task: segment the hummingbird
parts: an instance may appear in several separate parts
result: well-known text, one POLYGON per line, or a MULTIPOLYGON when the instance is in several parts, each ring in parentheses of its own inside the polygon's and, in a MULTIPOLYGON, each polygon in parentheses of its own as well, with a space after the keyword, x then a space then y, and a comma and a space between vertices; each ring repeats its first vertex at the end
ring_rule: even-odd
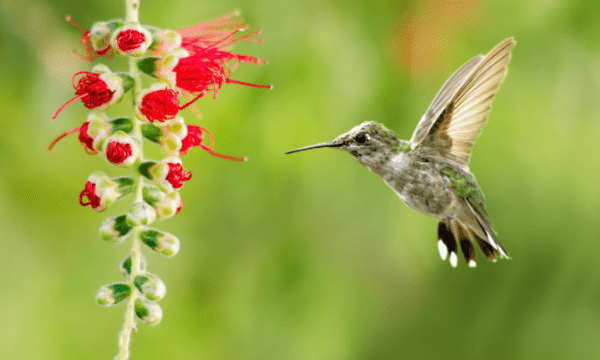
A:
POLYGON ((475 242, 487 258, 495 262, 497 258, 510 258, 499 241, 485 208, 484 196, 469 168, 470 150, 487 119, 492 100, 507 72, 507 68, 515 42, 513 38, 509 38, 498 45, 485 56, 479 55, 468 61, 447 80, 419 122, 410 140, 400 140, 395 132, 374 121, 364 122, 331 141, 291 150, 285 154, 318 148, 337 148, 350 153, 357 161, 382 178, 409 207, 438 219, 438 250, 443 261, 448 258, 452 268, 457 266, 459 245, 469 267, 476 267, 475 242))

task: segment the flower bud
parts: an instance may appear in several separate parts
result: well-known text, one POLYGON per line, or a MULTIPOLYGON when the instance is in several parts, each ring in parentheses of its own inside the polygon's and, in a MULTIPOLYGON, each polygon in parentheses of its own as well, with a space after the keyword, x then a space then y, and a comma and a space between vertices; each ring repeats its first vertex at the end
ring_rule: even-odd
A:
POLYGON ((163 194, 163 199, 159 202, 154 205, 158 218, 162 220, 166 219, 178 214, 181 209, 183 204, 182 199, 178 191, 174 191, 168 194, 163 194))
POLYGON ((141 151, 137 142, 124 132, 119 130, 106 140, 104 150, 107 160, 114 165, 120 167, 130 167, 136 160, 138 158, 141 151))
POLYGON ((151 206, 144 202, 135 202, 132 206, 126 216, 127 223, 131 226, 148 225, 154 222, 156 218, 156 212, 151 206))
POLYGON ((142 163, 139 168, 139 172, 144 176, 150 180, 153 180, 163 192, 168 193, 181 188, 185 182, 191 179, 193 173, 184 171, 182 166, 181 159, 177 157, 168 157, 158 162, 150 161, 142 163))
POLYGON ((121 19, 115 19, 107 22, 103 21, 93 24, 90 30, 90 39, 92 47, 95 53, 102 55, 107 52, 111 49, 110 41, 109 40, 111 32, 120 27, 124 25, 121 19))
POLYGON ((164 296, 166 292, 166 287, 163 281, 155 275, 147 273, 142 273, 144 274, 139 275, 134 278, 134 283, 136 287, 147 299, 155 301, 161 300, 164 296))
POLYGON ((182 140, 187 137, 188 129, 182 116, 177 115, 172 120, 154 124, 150 123, 144 123, 142 126, 142 133, 144 137, 151 141, 160 145, 164 153, 168 155, 179 155, 179 151, 183 145, 182 140))
POLYGON ((162 309, 157 303, 148 300, 144 298, 137 298, 135 301, 135 312, 138 318, 143 322, 153 326, 158 324, 161 321, 163 313, 162 314, 162 309))
POLYGON ((157 230, 153 229, 148 229, 140 232, 140 238, 142 242, 152 249, 168 257, 173 256, 179 251, 179 240, 174 235, 157 230))
POLYGON ((122 195, 119 189, 120 184, 110 178, 102 172, 95 172, 90 175, 84 189, 80 194, 80 204, 83 206, 91 205, 93 209, 99 212, 104 210, 113 202, 121 197, 122 195), (88 202, 84 203, 83 200, 87 196, 88 202))
POLYGON ((143 198, 145 202, 152 206, 155 210, 158 218, 162 220, 163 219, 169 218, 179 213, 182 206, 182 200, 178 190, 167 194, 162 192, 155 186, 149 185, 145 185, 143 189, 143 198))
POLYGON ((116 52, 124 56, 142 56, 152 43, 153 38, 150 32, 137 23, 129 23, 113 32, 110 41, 111 45, 116 52))
POLYGON ((118 244, 122 243, 132 228, 126 221, 126 215, 120 215, 122 216, 111 217, 106 219, 102 224, 99 231, 102 239, 113 243, 118 244))
POLYGON ((154 35, 154 41, 150 48, 150 55, 161 58, 162 57, 176 49, 180 48, 182 43, 182 36, 176 31, 168 29, 162 30, 157 30, 154 35))
MULTIPOLYGON (((128 256, 123 259, 120 265, 120 269, 123 273, 125 276, 129 276, 131 273, 132 260, 132 256, 130 253, 128 256)), ((146 259, 143 254, 140 254, 141 258, 140 259, 140 272, 143 273, 146 271, 147 263, 146 259)))
POLYGON ((102 286, 98 291, 96 295, 96 301, 99 305, 104 306, 109 306, 117 304, 125 299, 131 295, 131 289, 129 285, 124 283, 115 283, 108 285, 102 286))
POLYGON ((180 104, 177 91, 170 89, 166 83, 156 83, 148 89, 141 91, 136 100, 135 109, 136 116, 142 121, 152 122, 156 121, 163 122, 174 118, 177 114, 180 108, 180 104))

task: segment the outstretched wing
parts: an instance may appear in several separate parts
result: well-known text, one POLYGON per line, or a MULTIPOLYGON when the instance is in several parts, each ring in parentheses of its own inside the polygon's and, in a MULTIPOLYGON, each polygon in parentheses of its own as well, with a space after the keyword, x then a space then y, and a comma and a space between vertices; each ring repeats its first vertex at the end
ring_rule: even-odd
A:
POLYGON ((445 154, 452 155, 453 159, 460 165, 467 168, 470 158, 470 148, 487 120, 493 98, 506 74, 511 51, 515 44, 514 40, 510 38, 501 43, 486 56, 477 56, 461 67, 444 85, 417 126, 411 141, 418 146, 425 146, 436 149, 445 154))

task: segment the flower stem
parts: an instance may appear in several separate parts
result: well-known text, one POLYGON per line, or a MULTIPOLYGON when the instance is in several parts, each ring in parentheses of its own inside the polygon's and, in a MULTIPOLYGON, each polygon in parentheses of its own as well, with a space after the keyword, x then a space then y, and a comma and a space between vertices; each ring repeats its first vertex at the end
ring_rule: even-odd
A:
MULTIPOLYGON (((129 347, 132 330, 136 329, 135 310, 135 303, 138 297, 138 292, 133 281, 140 272, 141 254, 141 246, 139 238, 139 234, 143 230, 143 226, 137 226, 132 229, 132 248, 131 252, 132 258, 131 269, 129 279, 129 285, 132 290, 125 315, 124 325, 119 337, 119 353, 115 359, 126 360, 129 358, 129 347)), ((134 197, 133 203, 143 201, 143 178, 137 169, 142 161, 143 157, 143 140, 141 132, 141 122, 132 110, 133 134, 134 139, 139 142, 140 154, 133 167, 133 176, 135 184, 134 197)), ((133 105, 136 99, 141 90, 141 76, 135 57, 129 57, 129 74, 134 80, 134 86, 132 90, 133 105)), ((138 22, 139 0, 125 0, 126 6, 126 22, 138 22)))

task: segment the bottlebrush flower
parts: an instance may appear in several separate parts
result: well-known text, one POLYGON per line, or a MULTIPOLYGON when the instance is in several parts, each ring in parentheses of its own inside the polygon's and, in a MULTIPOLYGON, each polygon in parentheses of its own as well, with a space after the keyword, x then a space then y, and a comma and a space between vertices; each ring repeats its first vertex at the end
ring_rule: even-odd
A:
POLYGON ((151 33, 136 22, 131 24, 128 24, 114 31, 111 36, 110 43, 112 47, 121 55, 126 56, 142 56, 150 46, 153 40, 151 33))
POLYGON ((81 99, 87 109, 95 109, 98 111, 102 111, 115 104, 121 100, 125 92, 132 88, 133 83, 133 79, 129 76, 125 74, 117 74, 113 73, 104 65, 101 64, 94 67, 92 72, 79 72, 74 75, 72 79, 72 84, 76 91, 75 93, 76 97, 70 100, 60 107, 51 119, 53 121, 64 108, 75 101, 81 99), (83 73, 83 75, 77 82, 75 86, 75 78, 83 73))
POLYGON ((140 152, 140 148, 136 141, 124 132, 122 131, 116 131, 111 137, 106 140, 105 145, 104 152, 108 161, 114 165, 120 167, 128 167, 132 165, 139 156, 140 152))
POLYGON ((156 83, 148 89, 144 90, 138 95, 135 107, 136 116, 141 120, 151 122, 157 121, 162 122, 173 119, 178 113, 180 109, 178 96, 178 92, 169 88, 166 83, 156 83))
POLYGON ((223 83, 234 83, 254 87, 271 89, 272 85, 261 85, 238 81, 230 78, 231 72, 240 63, 246 63, 259 64, 268 62, 249 55, 242 55, 226 51, 233 43, 240 41, 262 42, 262 39, 255 39, 251 37, 260 34, 260 30, 234 39, 235 34, 249 28, 239 19, 232 19, 238 13, 230 13, 220 18, 175 32, 171 30, 157 31, 158 44, 153 45, 151 53, 156 57, 147 58, 139 63, 140 69, 146 73, 167 82, 171 87, 175 87, 195 97, 191 102, 205 96, 212 91, 215 99, 223 83), (237 63, 230 68, 229 62, 237 63))
POLYGON ((132 178, 120 178, 112 179, 102 172, 95 172, 90 175, 84 189, 80 194, 79 201, 82 206, 90 205, 95 210, 99 212, 104 210, 116 200, 126 195, 132 191, 133 183, 132 178), (88 202, 84 202, 84 198, 87 198, 88 202))
POLYGON ((75 50, 73 52, 87 62, 91 62, 98 56, 103 56, 107 58, 112 58, 114 54, 109 42, 110 32, 123 25, 123 21, 119 19, 106 22, 96 22, 89 31, 78 24, 72 21, 71 17, 67 16, 65 20, 83 32, 83 34, 80 39, 80 43, 83 45, 84 54, 82 55, 75 50))
POLYGON ((102 151, 102 146, 107 137, 117 131, 121 130, 127 133, 132 132, 133 124, 130 118, 119 118, 111 120, 104 114, 97 112, 92 112, 88 117, 86 122, 83 123, 81 127, 72 129, 61 135, 52 142, 48 148, 48 152, 51 152, 56 143, 72 133, 79 132, 78 139, 86 152, 91 155, 94 155, 102 151))
POLYGON ((142 163, 139 168, 139 172, 148 179, 154 181, 163 192, 170 193, 176 189, 180 189, 186 181, 190 180, 192 176, 192 172, 186 172, 182 166, 181 159, 177 157, 167 157, 159 162, 151 161, 142 163))

